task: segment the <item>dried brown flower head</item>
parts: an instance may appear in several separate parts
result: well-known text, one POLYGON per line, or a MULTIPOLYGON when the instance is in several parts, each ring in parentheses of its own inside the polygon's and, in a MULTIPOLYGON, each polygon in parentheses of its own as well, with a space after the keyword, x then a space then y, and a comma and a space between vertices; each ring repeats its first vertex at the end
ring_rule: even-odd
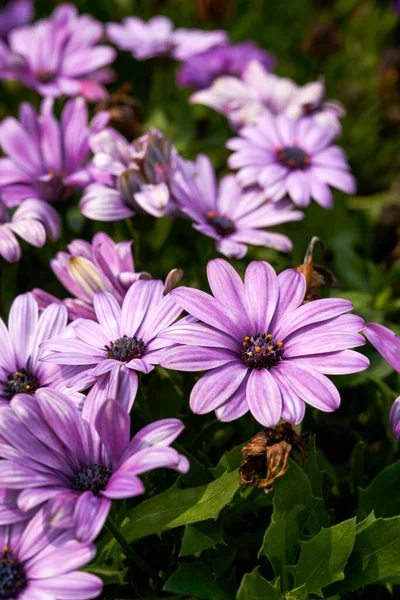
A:
POLYGON ((289 423, 284 423, 273 428, 266 428, 251 439, 242 449, 242 462, 239 471, 241 485, 255 486, 263 489, 267 495, 272 489, 277 478, 285 474, 289 467, 288 457, 296 459, 302 467, 307 459, 306 445, 312 434, 308 433, 298 434, 289 423))
POLYGON ((329 55, 340 50, 342 43, 342 36, 334 21, 325 19, 318 21, 313 25, 309 35, 303 44, 306 51, 315 56, 324 56, 329 55))
POLYGON ((336 287, 336 279, 331 271, 315 263, 313 259, 313 253, 316 242, 320 242, 319 237, 313 237, 307 249, 303 264, 297 267, 296 270, 300 272, 305 276, 306 282, 306 292, 303 304, 320 298, 320 289, 324 284, 329 283, 332 287, 336 287))
POLYGON ((141 134, 142 126, 142 110, 138 101, 133 97, 127 94, 131 91, 131 84, 123 84, 116 93, 111 95, 105 100, 98 103, 95 108, 95 112, 107 110, 111 116, 109 125, 120 132, 129 139, 136 138, 141 134))
POLYGON ((201 21, 213 20, 220 21, 224 21, 224 20, 232 17, 235 11, 235 0, 195 0, 195 10, 197 18, 201 21))

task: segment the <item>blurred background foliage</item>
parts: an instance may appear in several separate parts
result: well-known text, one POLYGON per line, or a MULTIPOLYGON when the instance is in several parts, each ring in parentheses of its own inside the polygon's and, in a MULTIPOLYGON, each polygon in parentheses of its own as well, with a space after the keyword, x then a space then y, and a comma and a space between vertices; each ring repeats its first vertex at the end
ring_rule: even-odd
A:
MULTIPOLYGON (((329 97, 341 101, 347 109, 340 145, 344 147, 358 184, 358 195, 350 198, 336 190, 334 210, 327 211, 314 204, 307 209, 304 221, 285 225, 282 229, 293 240, 294 250, 286 256, 271 250, 250 247, 245 260, 232 262, 242 274, 251 259, 269 260, 278 271, 301 263, 311 237, 317 235, 324 246, 316 250, 316 262, 332 270, 339 282, 335 291, 323 290, 323 294, 349 298, 364 320, 385 323, 400 333, 400 19, 386 0, 295 0, 275 2, 264 0, 76 0, 80 12, 88 12, 104 22, 135 15, 146 19, 158 13, 170 17, 177 26, 227 29, 233 42, 251 39, 278 57, 277 74, 293 78, 299 85, 323 77, 329 97)), ((373 365, 368 372, 334 379, 342 394, 342 407, 332 415, 308 409, 302 430, 315 432, 324 470, 327 507, 335 509, 337 522, 354 516, 358 486, 366 486, 375 475, 399 456, 389 426, 389 409, 400 388, 400 378, 371 347, 365 349, 373 365)), ((184 220, 154 219, 150 217, 136 217, 129 222, 99 223, 85 220, 78 211, 78 197, 59 207, 63 217, 63 237, 58 243, 39 250, 25 244, 21 261, 14 265, 0 264, 0 312, 4 318, 15 295, 37 286, 62 297, 66 294, 50 270, 49 259, 75 237, 89 240, 96 231, 106 230, 116 241, 133 237, 136 268, 161 279, 175 266, 185 270, 183 284, 208 290, 205 269, 208 260, 217 256, 212 240, 201 236, 184 220)), ((206 107, 188 105, 189 91, 175 87, 176 63, 161 59, 137 63, 128 52, 120 52, 115 64, 116 80, 109 88, 114 91, 127 82, 141 107, 145 129, 154 125, 170 136, 183 157, 194 158, 199 151, 210 155, 220 175, 225 174, 228 153, 224 142, 233 135, 225 119, 206 107)), ((188 411, 188 398, 196 376, 160 370, 144 381, 133 411, 135 429, 152 420, 170 416, 182 417, 187 428, 179 443, 191 457, 192 471, 186 476, 188 485, 199 485, 211 479, 207 468, 215 467, 224 452, 248 439, 259 430, 249 415, 232 424, 219 424, 212 415, 197 417, 188 411)), ((217 569, 238 579, 253 567, 270 511, 269 497, 260 496, 261 500, 245 502, 235 509, 227 532, 228 546, 208 552, 217 569), (235 558, 237 574, 232 574, 235 558)), ((14 82, 2 86, 0 117, 17 114, 20 100, 39 104, 39 96, 14 82)), ((146 545, 138 548, 144 557, 151 556, 161 570, 165 567, 164 553, 169 555, 177 530, 162 536, 146 538, 146 545)), ((148 497, 169 487, 176 476, 163 471, 150 474, 145 482, 148 497)), ((390 597, 387 589, 373 586, 359 596, 366 599, 390 597)), ((36 2, 36 17, 47 16, 56 3, 40 0, 36 2)), ((120 570, 108 579, 113 599, 123 578, 120 570)), ((121 586, 121 598, 134 597, 125 586, 121 586)))

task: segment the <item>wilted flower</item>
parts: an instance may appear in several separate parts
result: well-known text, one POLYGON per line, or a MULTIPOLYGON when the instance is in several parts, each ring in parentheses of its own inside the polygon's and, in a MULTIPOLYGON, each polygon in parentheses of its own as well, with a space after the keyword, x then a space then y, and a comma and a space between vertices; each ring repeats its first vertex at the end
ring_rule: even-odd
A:
POLYGON ((268 231, 262 231, 261 228, 274 226, 285 222, 298 220, 304 217, 301 212, 292 210, 292 203, 284 200, 279 203, 265 202, 264 195, 257 191, 243 191, 235 175, 228 175, 223 178, 218 186, 214 169, 210 160, 204 155, 199 155, 195 163, 186 162, 176 174, 174 184, 174 196, 181 211, 194 221, 193 228, 216 240, 216 249, 228 257, 241 258, 248 252, 246 244, 266 246, 285 251, 291 251, 292 242, 284 235, 268 231))
MULTIPOLYGON (((115 298, 121 303, 131 284, 139 279, 151 279, 151 274, 142 272, 136 273, 131 250, 132 241, 115 243, 105 232, 99 232, 93 236, 92 243, 78 239, 71 242, 67 247, 69 252, 58 252, 55 258, 50 261, 50 265, 55 275, 65 287, 75 298, 68 298, 62 301, 67 308, 70 319, 83 318, 96 319, 93 305, 94 295, 98 292, 107 291, 112 292, 115 298)), ((59 299, 39 289, 34 289, 33 293, 42 309, 53 302, 60 302, 59 299)))
POLYGON ((308 206, 312 198, 324 208, 331 208, 334 203, 329 185, 353 195, 356 188, 355 180, 349 171, 349 166, 342 148, 332 145, 334 135, 332 129, 320 128, 311 117, 305 117, 296 121, 284 115, 274 117, 264 113, 258 119, 256 125, 244 127, 240 132, 240 136, 227 141, 227 147, 235 152, 228 160, 229 167, 239 169, 238 178, 244 186, 257 183, 265 190, 266 196, 274 201, 278 201, 287 195, 299 207, 308 206))
POLYGON ((43 100, 39 116, 33 106, 27 103, 21 103, 19 111, 19 120, 12 117, 5 118, 0 125, 0 144, 7 158, 0 158, 0 193, 6 205, 12 207, 27 199, 41 199, 49 202, 62 201, 72 194, 78 185, 84 185, 91 178, 84 167, 89 153, 88 137, 91 131, 98 131, 105 126, 108 119, 108 113, 99 113, 88 127, 87 104, 82 97, 68 101, 64 108, 59 123, 53 115, 53 100, 43 100))
POLYGON ((313 258, 313 254, 315 243, 320 242, 319 238, 314 236, 311 241, 306 252, 303 264, 299 265, 296 270, 304 275, 306 282, 306 291, 303 304, 321 298, 320 289, 325 283, 330 282, 331 287, 335 287, 337 282, 333 274, 330 270, 315 263, 313 258))
POLYGON ((233 128, 237 129, 245 125, 255 124, 258 116, 265 113, 275 115, 284 114, 292 118, 297 119, 311 114, 318 125, 330 128, 336 137, 341 131, 339 120, 345 113, 343 107, 337 102, 324 100, 325 89, 322 81, 316 81, 300 87, 290 79, 277 76, 270 73, 257 61, 251 61, 242 74, 241 79, 233 77, 221 77, 215 80, 211 87, 197 92, 191 96, 190 103, 198 103, 206 105, 227 116, 233 128))
POLYGON ((114 60, 116 53, 114 48, 96 44, 103 38, 103 25, 88 15, 79 15, 76 7, 72 4, 60 4, 50 17, 12 31, 9 35, 9 48, 23 61, 16 65, 14 72, 5 74, 7 78, 15 78, 28 87, 34 88, 43 96, 57 97, 61 95, 73 96, 81 95, 91 101, 101 100, 108 95, 103 85, 113 79, 112 71, 104 68, 114 60))
POLYGON ((2 9, 0 7, 0 38, 6 40, 10 32, 14 29, 24 25, 32 20, 34 12, 32 0, 9 0, 2 9))
POLYGON ((138 60, 145 60, 157 56, 168 56, 181 60, 185 60, 194 55, 203 52, 216 45, 226 42, 227 38, 226 32, 220 31, 208 31, 192 29, 179 29, 173 30, 173 23, 167 17, 157 16, 146 22, 136 17, 127 17, 121 24, 115 23, 107 23, 107 36, 119 49, 131 51, 133 56, 138 60))
POLYGON ((50 528, 43 510, 39 510, 31 520, 23 524, 14 524, 0 527, 0 562, 1 566, 0 587, 0 598, 30 600, 36 598, 51 600, 61 599, 70 600, 86 600, 98 597, 102 590, 103 584, 100 578, 92 574, 74 570, 83 566, 94 558, 96 551, 95 545, 76 541, 70 533, 50 528))
MULTIPOLYGON (((54 388, 62 383, 63 378, 68 372, 65 367, 61 368, 54 364, 44 363, 39 360, 40 355, 39 346, 44 341, 60 336, 64 333, 67 323, 67 310, 63 305, 53 304, 47 307, 40 316, 38 304, 30 292, 16 297, 11 306, 7 328, 4 322, 0 319, 0 337, 2 341, 0 351, 0 407, 7 406, 15 395, 20 393, 33 394, 40 388, 50 387, 54 388)), ((81 399, 81 395, 77 394, 70 398, 79 403, 81 399)))
POLYGON ((216 78, 225 75, 231 75, 236 77, 240 77, 249 63, 253 60, 257 60, 267 71, 271 71, 275 68, 276 60, 270 53, 258 47, 256 43, 249 41, 245 41, 234 45, 232 44, 222 44, 211 48, 200 54, 196 54, 183 63, 177 74, 177 82, 180 87, 192 87, 196 89, 204 89, 211 85, 216 78))
POLYGON ((55 210, 40 200, 27 200, 23 202, 11 217, 7 208, 0 199, 0 255, 6 260, 11 263, 18 261, 21 256, 21 249, 16 234, 30 244, 36 247, 42 247, 46 240, 46 233, 54 240, 58 237, 59 229, 59 217, 55 210))
POLYGON ((364 345, 365 339, 357 333, 365 324, 359 316, 343 314, 354 308, 350 301, 342 299, 321 299, 301 306, 306 290, 305 277, 291 268, 277 276, 274 270, 267 262, 253 261, 247 268, 244 283, 230 264, 220 258, 208 262, 207 273, 213 296, 196 289, 181 287, 171 292, 172 299, 200 322, 177 322, 159 336, 180 345, 162 354, 160 365, 166 368, 187 371, 210 370, 194 386, 190 399, 190 407, 196 414, 204 414, 214 410, 221 421, 231 421, 250 411, 258 422, 265 426, 275 426, 281 417, 295 425, 303 419, 306 403, 325 412, 332 412, 340 405, 339 391, 324 374, 344 374, 357 372, 368 368, 368 358, 347 348, 364 345))
POLYGON ((260 432, 249 441, 242 449, 242 462, 239 471, 241 485, 249 485, 264 489, 266 495, 271 491, 276 480, 285 474, 289 467, 289 458, 296 458, 302 467, 307 459, 307 448, 306 444, 311 435, 310 433, 297 434, 290 423, 284 423, 273 428, 268 428, 260 432))
POLYGON ((130 144, 122 135, 111 129, 107 129, 91 137, 90 144, 94 154, 93 165, 103 175, 102 180, 106 179, 105 183, 94 183, 88 186, 80 203, 81 212, 88 218, 103 221, 113 221, 130 217, 140 210, 157 217, 174 211, 175 205, 171 198, 170 189, 176 166, 177 154, 170 140, 154 129, 130 144))
MULTIPOLYGON (((365 326, 364 333, 369 342, 374 346, 383 357, 396 371, 400 372, 400 337, 388 328, 376 323, 372 323, 365 326)), ((394 402, 390 414, 390 422, 393 434, 398 440, 400 437, 400 395, 394 402)))
POLYGON ((93 540, 101 530, 107 517, 113 499, 129 498, 142 494, 145 488, 137 475, 156 468, 167 467, 186 473, 190 467, 187 459, 169 446, 183 430, 183 423, 177 419, 167 419, 155 422, 140 431, 130 440, 130 416, 119 402, 109 399, 100 407, 93 423, 85 420, 69 398, 52 390, 40 390, 36 396, 17 395, 11 403, 10 410, 4 411, 0 424, 2 443, 1 453, 5 460, 0 461, 0 481, 4 481, 7 488, 21 491, 18 497, 18 504, 21 510, 29 510, 47 503, 45 510, 47 522, 54 528, 68 529, 73 528, 75 538, 86 542, 93 540))
POLYGON ((124 369, 128 369, 132 397, 136 395, 138 380, 136 372, 150 373, 158 363, 162 351, 171 345, 170 341, 159 338, 159 334, 167 328, 181 313, 181 308, 173 301, 171 293, 163 297, 163 282, 154 280, 139 280, 130 287, 121 306, 113 295, 108 292, 95 294, 93 301, 97 322, 90 320, 80 319, 73 323, 73 332, 74 338, 53 340, 43 344, 43 349, 50 351, 41 359, 55 364, 80 366, 83 370, 66 383, 77 389, 84 389, 96 381, 100 376, 124 369))

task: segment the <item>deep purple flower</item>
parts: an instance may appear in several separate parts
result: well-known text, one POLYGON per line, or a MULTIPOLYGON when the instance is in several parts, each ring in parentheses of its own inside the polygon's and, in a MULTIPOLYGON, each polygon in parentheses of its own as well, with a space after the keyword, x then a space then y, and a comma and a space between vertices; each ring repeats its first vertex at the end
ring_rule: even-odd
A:
POLYGON ((59 231, 59 217, 55 210, 46 203, 39 200, 27 200, 22 203, 14 213, 10 217, 10 212, 0 199, 0 255, 6 260, 11 263, 18 261, 21 256, 21 249, 16 234, 30 244, 36 247, 42 247, 46 240, 46 234, 50 236, 53 240, 57 239, 59 231))
POLYGON ((266 246, 285 251, 292 250, 292 243, 286 236, 273 232, 262 231, 260 229, 303 218, 302 212, 292 210, 292 202, 284 200, 278 203, 265 202, 264 195, 258 191, 243 191, 235 175, 228 175, 223 178, 218 186, 214 169, 208 157, 200 154, 195 163, 186 162, 175 176, 174 195, 181 211, 194 221, 193 228, 216 240, 216 249, 228 257, 241 258, 248 252, 246 244, 266 246))
POLYGON ((53 115, 53 100, 43 101, 39 116, 32 105, 25 103, 20 104, 19 120, 9 116, 0 123, 0 144, 7 158, 0 158, 0 193, 6 205, 12 207, 27 199, 39 199, 51 202, 64 200, 73 193, 77 185, 83 185, 91 178, 84 167, 89 153, 89 134, 104 127, 108 119, 108 113, 98 113, 89 127, 86 102, 82 97, 68 101, 64 108, 59 123, 53 115))
POLYGON ((173 24, 167 17, 157 16, 146 22, 136 17, 126 17, 122 23, 107 23, 107 34, 110 40, 120 49, 130 51, 136 60, 144 60, 158 56, 169 56, 181 60, 186 60, 193 55, 203 52, 216 45, 226 42, 227 34, 223 31, 209 31, 190 29, 181 29, 173 30, 173 24))
POLYGON ((166 368, 187 371, 210 370, 194 385, 189 403, 194 413, 203 414, 214 410, 221 421, 231 421, 250 411, 258 422, 265 426, 275 426, 281 417, 296 425, 303 419, 306 403, 325 412, 334 411, 340 404, 339 391, 324 374, 348 374, 366 369, 369 364, 368 358, 347 348, 364 345, 365 339, 357 333, 365 325, 359 316, 343 314, 354 308, 350 301, 339 299, 320 299, 301 306, 306 290, 305 277, 291 268, 277 276, 273 268, 266 262, 251 262, 247 269, 244 283, 230 264, 220 258, 209 262, 207 270, 209 283, 213 295, 194 289, 182 287, 171 292, 173 299, 192 316, 199 319, 199 323, 179 321, 159 336, 181 345, 167 351, 161 358, 160 365, 166 368))
POLYGON ((50 17, 12 31, 9 35, 9 45, 11 52, 22 59, 22 64, 17 65, 12 76, 28 87, 34 88, 43 96, 57 97, 61 95, 73 96, 81 95, 91 101, 102 100, 108 95, 103 85, 113 79, 113 73, 106 67, 115 59, 116 49, 98 44, 104 33, 103 25, 88 15, 79 15, 76 7, 71 4, 63 4, 56 8, 50 17))
POLYGON ((107 400, 94 416, 94 422, 86 420, 68 397, 53 390, 41 390, 34 396, 17 395, 12 401, 8 410, 4 410, 0 422, 0 433, 2 440, 1 453, 5 460, 0 461, 0 482, 5 482, 5 487, 21 491, 17 499, 20 510, 30 510, 46 503, 45 512, 49 524, 56 528, 68 529, 73 528, 74 536, 81 541, 92 541, 101 530, 107 517, 113 499, 133 497, 144 493, 144 487, 138 475, 156 468, 167 467, 186 473, 190 467, 187 459, 169 446, 183 430, 183 423, 177 419, 166 419, 150 424, 130 439, 130 416, 121 404, 111 399, 107 400))
POLYGON ((41 510, 28 522, 0 527, 0 598, 30 600, 86 600, 100 596, 103 585, 101 579, 95 575, 76 570, 92 560, 97 552, 93 544, 83 543, 73 539, 70 533, 51 528, 46 521, 46 514, 41 510))
MULTIPOLYGON (((18 393, 33 394, 40 388, 50 387, 54 388, 62 384, 63 378, 69 374, 70 369, 49 363, 44 363, 39 360, 39 344, 54 337, 58 338, 64 334, 67 323, 67 311, 64 305, 58 304, 52 304, 45 309, 40 316, 38 304, 30 292, 16 297, 11 306, 7 328, 4 322, 0 319, 0 407, 9 405, 10 401, 18 393)), ((81 403, 81 394, 74 394, 71 398, 77 403, 81 403)))
POLYGON ((299 207, 307 207, 312 198, 324 208, 331 208, 333 203, 331 186, 350 194, 354 194, 356 187, 355 180, 349 171, 349 167, 343 150, 336 146, 332 146, 333 132, 330 128, 320 128, 311 117, 307 117, 297 120, 282 115, 275 117, 264 113, 258 119, 256 125, 244 127, 240 132, 240 136, 227 141, 227 147, 235 152, 228 160, 229 167, 239 169, 238 177, 241 183, 246 186, 257 183, 264 189, 267 197, 274 201, 278 201, 287 195, 299 207))
MULTIPOLYGON (((139 279, 151 279, 151 274, 143 272, 136 273, 131 250, 132 241, 115 243, 105 232, 99 232, 93 236, 92 243, 80 239, 74 240, 67 246, 69 252, 58 252, 55 258, 50 261, 50 265, 55 275, 74 298, 68 298, 62 301, 68 309, 68 313, 71 320, 78 318, 96 319, 92 300, 97 292, 110 291, 121 304, 131 284, 139 279)), ((41 308, 45 307, 54 302, 60 302, 59 299, 39 289, 34 289, 33 293, 41 308)))
POLYGON ((170 191, 173 175, 176 169, 177 153, 170 140, 164 137, 162 133, 155 129, 129 144, 121 134, 112 129, 107 129, 90 138, 90 144, 94 155, 93 164, 98 173, 102 173, 102 182, 97 182, 88 186, 80 203, 81 212, 88 218, 103 221, 113 221, 130 217, 138 211, 145 212, 157 217, 173 213, 175 206, 170 191))
POLYGON ((6 40, 10 31, 24 25, 32 20, 34 12, 32 0, 9 0, 2 9, 0 7, 0 38, 6 40))
POLYGON ((276 58, 268 52, 258 47, 257 44, 251 41, 245 41, 237 44, 225 44, 214 46, 202 53, 189 57, 187 61, 183 63, 177 74, 177 82, 180 87, 192 87, 199 90, 206 88, 212 84, 216 78, 225 75, 231 75, 240 78, 248 64, 253 60, 257 60, 268 72, 273 71, 276 65, 276 58))
POLYGON ((312 82, 303 86, 299 86, 290 79, 277 76, 268 72, 259 61, 251 61, 242 73, 241 79, 226 76, 216 79, 210 88, 199 91, 191 96, 190 103, 198 103, 206 105, 227 116, 233 128, 237 129, 245 125, 254 124, 260 114, 266 113, 274 115, 284 114, 292 118, 298 119, 302 117, 312 115, 318 125, 332 129, 335 136, 339 135, 341 130, 339 119, 345 115, 344 109, 337 101, 324 101, 325 89, 323 82, 319 81, 312 82))
MULTIPOLYGON (((373 323, 365 325, 364 333, 369 342, 373 345, 384 358, 396 371, 400 372, 400 337, 388 328, 379 324, 373 323)), ((394 402, 390 414, 390 423, 393 434, 398 440, 400 437, 400 395, 394 402)))
POLYGON ((131 395, 135 399, 138 385, 138 378, 136 372, 150 373, 158 362, 161 354, 171 343, 159 337, 160 332, 165 330, 180 315, 181 310, 172 299, 171 294, 163 296, 163 281, 149 280, 140 280, 133 283, 125 297, 121 306, 113 295, 107 292, 96 294, 93 300, 97 321, 79 319, 71 324, 75 339, 54 339, 43 344, 43 348, 48 352, 41 360, 62 365, 80 366, 83 371, 66 381, 66 385, 79 389, 87 388, 103 375, 128 369, 131 395))

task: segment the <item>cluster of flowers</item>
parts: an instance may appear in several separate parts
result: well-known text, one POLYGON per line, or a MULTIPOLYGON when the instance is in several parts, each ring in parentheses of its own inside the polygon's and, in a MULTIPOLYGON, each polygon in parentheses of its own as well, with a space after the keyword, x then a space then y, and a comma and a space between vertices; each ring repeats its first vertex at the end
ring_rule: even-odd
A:
POLYGON ((0 47, 0 79, 17 79, 24 85, 35 88, 44 98, 39 115, 30 104, 21 103, 18 119, 8 116, 0 125, 0 145, 6 157, 0 159, 0 255, 12 263, 20 258, 20 249, 16 234, 39 248, 45 243, 46 235, 54 240, 59 236, 60 222, 53 204, 64 201, 80 190, 84 191, 79 205, 84 216, 101 221, 113 221, 130 217, 139 211, 155 216, 183 216, 193 221, 195 229, 215 240, 217 250, 229 257, 242 258, 247 252, 247 244, 267 246, 287 252, 293 247, 287 236, 264 229, 303 218, 303 213, 294 208, 307 206, 312 198, 327 209, 332 206, 331 186, 353 193, 355 184, 343 151, 332 143, 340 132, 339 118, 344 114, 339 103, 323 101, 323 83, 317 82, 299 88, 294 82, 270 74, 275 62, 269 54, 251 43, 231 45, 224 31, 175 30, 168 18, 156 17, 146 23, 137 18, 128 18, 121 24, 110 23, 105 27, 88 15, 79 15, 74 5, 62 4, 47 18, 30 25, 21 25, 21 20, 31 18, 31 0, 11 0, 3 11, 4 30, 0 47), (209 158, 200 154, 194 162, 184 160, 160 131, 153 130, 130 142, 109 125, 109 111, 99 111, 89 124, 86 100, 102 100, 108 95, 104 83, 111 81, 112 73, 107 67, 115 58, 115 48, 97 43, 106 35, 120 48, 131 50, 135 58, 141 60, 156 56, 168 56, 182 62, 177 81, 202 89, 192 96, 192 101, 206 103, 226 114, 240 135, 226 144, 234 152, 227 163, 239 173, 226 175, 219 184, 209 158), (61 95, 78 96, 66 102, 59 122, 53 114, 53 98, 61 95), (16 9, 22 1, 25 10, 16 9))
MULTIPOLYGON (((0 558, 0 597, 24 600, 85 599, 100 595, 102 582, 92 574, 75 571, 94 557, 93 541, 105 525, 113 499, 130 498, 145 492, 139 475, 164 466, 185 474, 190 467, 187 459, 170 446, 184 428, 180 420, 173 418, 151 423, 130 438, 130 412, 143 376, 151 373, 156 366, 183 371, 207 371, 192 388, 189 407, 198 415, 214 411, 220 421, 233 421, 249 411, 262 426, 275 426, 281 417, 295 425, 303 420, 306 403, 328 413, 340 406, 339 392, 327 376, 354 373, 368 368, 368 358, 350 349, 365 344, 363 319, 351 313, 352 303, 342 299, 323 299, 303 304, 307 285, 303 274, 291 268, 277 275, 269 263, 258 261, 249 264, 243 281, 230 264, 221 258, 208 262, 207 271, 211 294, 187 287, 175 288, 183 273, 174 268, 162 283, 146 272, 135 272, 130 242, 115 242, 104 233, 97 233, 91 242, 75 240, 50 263, 53 271, 72 297, 61 300, 38 288, 14 299, 6 326, 0 319, 0 558)), ((4 79, 16 78, 44 96, 39 114, 29 103, 20 105, 19 118, 7 117, 0 125, 0 144, 6 157, 0 158, 0 254, 10 261, 18 260, 21 251, 15 234, 36 246, 59 236, 60 220, 53 206, 83 189, 80 207, 86 217, 106 222, 130 217, 140 210, 155 217, 183 215, 192 220, 196 229, 215 240, 217 249, 229 257, 243 257, 249 243, 290 250, 289 238, 263 228, 302 218, 295 206, 305 207, 312 197, 324 207, 332 205, 330 185, 351 193, 355 186, 342 150, 331 144, 340 132, 341 106, 324 102, 321 82, 298 88, 293 82, 271 75, 274 59, 251 44, 230 45, 224 32, 173 29, 171 22, 158 16, 147 23, 135 18, 107 26, 107 36, 120 48, 129 49, 138 60, 165 55, 183 62, 177 80, 198 90, 191 100, 210 104, 228 116, 239 135, 227 144, 233 151, 229 165, 240 173, 226 175, 219 184, 210 160, 202 154, 193 162, 182 159, 170 141, 155 129, 130 142, 108 125, 110 113, 100 110, 89 123, 87 101, 104 98, 115 49, 98 44, 105 34, 103 26, 88 15, 80 16, 72 5, 60 5, 49 18, 27 25, 33 14, 29 0, 11 0, 1 13, 0 76, 4 79), (65 104, 59 121, 53 114, 53 99, 59 95, 76 96, 65 104)), ((398 370, 398 338, 385 331, 383 356, 398 370)), ((397 400, 390 416, 396 436, 400 431, 400 406, 397 400)), ((369 325, 365 334, 379 348, 380 325, 369 325)))

